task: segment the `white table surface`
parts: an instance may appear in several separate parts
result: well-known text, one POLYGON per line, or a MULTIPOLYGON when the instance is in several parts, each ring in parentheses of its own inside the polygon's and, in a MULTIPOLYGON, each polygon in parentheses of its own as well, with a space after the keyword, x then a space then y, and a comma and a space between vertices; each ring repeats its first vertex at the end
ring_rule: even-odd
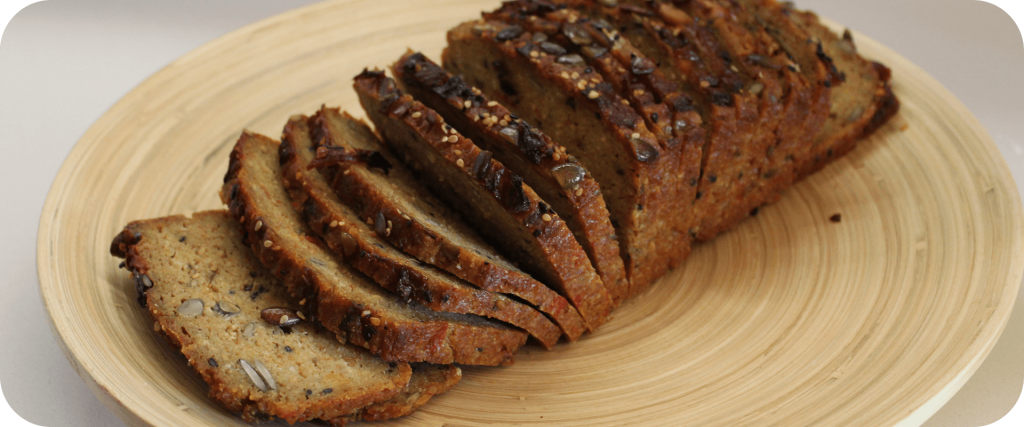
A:
MULTIPOLYGON (((34 253, 39 219, 46 194, 64 158, 87 128, 125 93, 175 58, 231 30, 313 1, 309 0, 221 0, 211 1, 51 0, 31 5, 15 17, 4 32, 0 54, 0 138, 4 165, 0 168, 0 237, 0 263, 3 273, 0 319, 0 381, 4 397, 18 414, 34 424, 49 426, 115 426, 123 424, 100 404, 70 367, 51 335, 39 294, 34 253)), ((989 131, 1013 172, 1018 188, 1024 187, 1024 48, 1019 30, 1009 16, 991 4, 969 0, 864 0, 856 1, 796 0, 797 5, 844 24, 882 42, 926 70, 966 104, 989 131)), ((1005 415, 1019 398, 1024 373, 1024 291, 1000 340, 976 374, 925 426, 978 426, 990 424, 1005 415)))

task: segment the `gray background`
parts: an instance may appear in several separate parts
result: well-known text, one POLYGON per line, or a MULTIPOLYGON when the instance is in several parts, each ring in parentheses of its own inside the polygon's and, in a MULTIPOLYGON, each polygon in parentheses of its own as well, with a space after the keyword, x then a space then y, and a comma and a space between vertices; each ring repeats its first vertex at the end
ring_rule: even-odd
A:
MULTIPOLYGON (((49 187, 64 158, 84 131, 126 92, 175 58, 228 31, 287 10, 312 3, 308 0, 239 0, 152 2, 117 0, 51 0, 29 6, 14 18, 4 33, 0 53, 0 139, 4 164, 0 169, 0 237, 0 260, 3 276, 0 312, 0 379, 4 396, 18 414, 34 423, 47 426, 114 426, 123 424, 100 404, 66 362, 51 334, 39 296, 34 253, 40 213, 49 187)), ((969 0, 870 0, 854 1, 797 0, 797 5, 844 24, 882 42, 926 70, 963 101, 989 131, 1010 166, 1020 189, 1024 176, 1024 72, 1024 48, 1020 32, 1010 17, 991 4, 969 0)), ((925 425, 930 427, 988 425, 1004 415, 1019 398, 1024 371, 1024 296, 1022 292, 1010 322, 989 358, 961 391, 925 425)))

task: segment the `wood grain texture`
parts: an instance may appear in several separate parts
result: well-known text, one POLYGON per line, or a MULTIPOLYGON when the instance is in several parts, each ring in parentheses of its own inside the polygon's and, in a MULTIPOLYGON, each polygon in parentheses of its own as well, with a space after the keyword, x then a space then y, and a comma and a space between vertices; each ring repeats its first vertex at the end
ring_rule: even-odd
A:
MULTIPOLYGON (((855 32, 861 53, 893 67, 894 89, 904 105, 896 118, 852 153, 786 192, 782 200, 714 241, 697 247, 687 263, 617 310, 597 333, 550 352, 528 347, 510 368, 466 368, 462 383, 396 425, 766 425, 920 425, 956 392, 989 353, 1008 319, 1024 269, 1022 210, 1015 183, 989 136, 963 105, 930 76, 892 51, 855 32)), ((231 147, 243 127, 277 137, 290 114, 313 113, 323 102, 361 115, 350 79, 366 66, 387 66, 410 46, 438 58, 446 29, 498 4, 494 1, 443 0, 428 8, 410 7, 404 1, 350 1, 312 5, 234 31, 180 58, 131 91, 94 124, 76 145, 58 174, 42 213, 37 252, 41 291, 57 339, 71 364, 105 405, 130 425, 245 425, 206 399, 206 387, 180 356, 152 331, 152 319, 135 303, 134 287, 106 249, 112 236, 131 220, 220 207, 217 195, 231 147)))

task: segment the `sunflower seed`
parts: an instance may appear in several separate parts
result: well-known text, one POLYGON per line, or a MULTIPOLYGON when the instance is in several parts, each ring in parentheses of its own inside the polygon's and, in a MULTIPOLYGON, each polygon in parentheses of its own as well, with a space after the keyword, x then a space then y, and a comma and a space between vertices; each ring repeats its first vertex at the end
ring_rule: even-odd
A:
POLYGON ((254 323, 249 323, 243 330, 243 336, 247 338, 253 336, 256 330, 256 324, 254 323))
POLYGON ((229 316, 237 314, 240 312, 240 308, 236 305, 230 302, 220 301, 215 305, 214 310, 226 316, 229 316))
POLYGON ((277 386, 276 382, 267 368, 263 365, 261 361, 255 359, 255 366, 258 372, 266 382, 270 389, 277 391, 277 386))
POLYGON ((178 307, 177 311, 180 315, 188 317, 194 317, 202 315, 204 307, 204 302, 200 299, 190 299, 185 301, 178 307))
POLYGON ((266 385, 259 375, 248 362, 243 359, 240 359, 239 362, 243 370, 258 389, 264 392, 268 389, 266 385))
POLYGON ((572 188, 583 180, 586 174, 586 172, 581 166, 570 163, 565 163, 552 169, 555 179, 565 188, 572 188))

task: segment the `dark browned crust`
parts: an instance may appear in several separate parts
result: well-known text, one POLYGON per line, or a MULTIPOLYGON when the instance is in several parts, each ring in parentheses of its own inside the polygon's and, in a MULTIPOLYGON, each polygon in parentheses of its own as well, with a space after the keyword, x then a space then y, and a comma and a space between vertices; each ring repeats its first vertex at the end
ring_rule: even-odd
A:
MULTIPOLYGON (((390 221, 393 225, 383 239, 420 260, 442 269, 484 290, 514 295, 535 306, 558 324, 570 342, 575 341, 586 331, 586 324, 576 309, 562 296, 520 270, 506 267, 507 262, 497 262, 489 256, 499 256, 497 252, 485 255, 462 245, 447 233, 459 233, 459 230, 441 228, 412 212, 402 212, 391 198, 365 176, 371 172, 367 164, 353 159, 345 164, 324 167, 320 170, 335 177, 330 181, 338 197, 363 218, 375 218, 379 213, 384 221, 390 221)), ((387 151, 365 124, 338 110, 324 107, 308 122, 316 144, 324 146, 348 147, 349 143, 332 131, 328 123, 342 120, 358 123, 382 150, 387 151)), ((443 206, 442 201, 436 200, 423 187, 419 197, 435 206, 443 206)), ((462 236, 465 240, 479 241, 479 236, 462 236)), ((405 168, 399 161, 395 160, 393 168, 405 168)))
MULTIPOLYGON (((415 302, 435 311, 480 315, 503 321, 526 330, 548 349, 552 349, 563 332, 545 316, 531 307, 500 294, 471 287, 448 274, 392 248, 354 212, 339 200, 324 177, 315 169, 308 170, 310 161, 317 155, 309 150, 316 149, 309 136, 306 116, 293 116, 285 126, 279 151, 284 183, 295 209, 302 214, 310 228, 318 233, 338 256, 385 288, 408 302, 415 302), (301 150, 308 152, 305 156, 301 150)), ((353 152, 339 147, 331 147, 337 151, 353 152)), ((350 160, 361 161, 359 156, 348 156, 350 160)), ((391 234, 393 227, 387 227, 384 234, 391 234)))
MULTIPOLYGON (((472 141, 447 128, 441 116, 400 91, 394 81, 379 72, 366 71, 355 78, 355 89, 366 112, 389 144, 429 144, 424 149, 439 156, 439 163, 446 162, 446 167, 460 170, 458 177, 488 193, 504 212, 530 232, 533 239, 529 243, 543 254, 543 259, 524 258, 522 254, 508 253, 511 258, 519 257, 520 266, 534 268, 533 275, 541 277, 571 301, 587 323, 588 329, 592 331, 605 322, 613 307, 613 303, 585 253, 562 220, 536 193, 517 176, 476 146, 472 141)), ((453 206, 463 205, 465 196, 449 192, 438 194, 453 206)), ((475 224, 480 234, 492 236, 505 232, 488 228, 488 224, 475 224)), ((443 189, 435 179, 426 179, 427 183, 435 188, 435 193, 443 189)), ((419 173, 428 175, 434 171, 427 167, 415 168, 419 173)))
MULTIPOLYGON (((678 85, 658 70, 656 64, 637 49, 604 19, 592 19, 577 10, 545 1, 520 0, 515 2, 505 2, 499 10, 484 14, 485 18, 520 26, 532 33, 533 41, 543 40, 543 46, 562 55, 559 60, 577 55, 588 65, 600 72, 605 81, 609 82, 622 99, 627 100, 665 149, 665 158, 669 169, 680 172, 669 176, 663 184, 675 188, 678 192, 676 198, 684 205, 694 200, 700 175, 702 151, 706 134, 701 116, 693 109, 693 97, 681 91, 678 85)), ((687 256, 690 250, 690 230, 698 224, 692 208, 676 212, 675 228, 684 237, 677 246, 667 245, 659 249, 675 254, 673 260, 679 261, 687 256)), ((634 295, 645 289, 648 284, 636 280, 626 296, 634 295)))
POLYGON ((443 116, 445 120, 483 149, 492 152, 496 159, 523 177, 525 182, 541 195, 564 220, 588 255, 610 294, 617 303, 629 295, 629 286, 615 233, 598 184, 575 159, 567 155, 564 148, 522 120, 499 126, 499 122, 512 114, 503 105, 487 98, 477 89, 470 87, 460 78, 451 75, 420 53, 408 51, 392 68, 397 81, 406 92, 443 116), (499 132, 506 127, 513 129, 518 138, 515 143, 499 132), (464 107, 464 102, 477 97, 469 109, 464 107))
MULTIPOLYGON (((291 293, 315 305, 310 311, 328 329, 337 334, 340 340, 364 347, 388 361, 420 361, 438 364, 459 363, 477 365, 510 364, 514 354, 527 338, 527 334, 517 330, 490 326, 482 327, 468 323, 447 321, 442 316, 430 321, 409 321, 396 317, 370 300, 359 300, 360 295, 350 294, 328 279, 309 259, 294 252, 293 248, 282 247, 278 243, 286 241, 288 230, 306 228, 296 212, 294 221, 283 224, 268 223, 270 216, 253 203, 254 195, 266 186, 283 184, 256 181, 244 167, 244 160, 250 150, 260 150, 259 145, 277 151, 277 142, 261 135, 244 132, 232 152, 230 165, 221 196, 244 227, 250 245, 264 265, 287 285, 291 293), (268 248, 263 242, 272 242, 268 248)), ((320 250, 318 255, 339 267, 345 265, 328 251, 320 240, 308 231, 305 238, 320 250)), ((353 280, 352 285, 364 287, 369 292, 384 292, 375 286, 353 280)), ((288 200, 280 200, 281 204, 288 205, 288 200)))
MULTIPOLYGON (((237 224, 228 211, 207 211, 195 213, 191 220, 180 215, 129 223, 115 238, 111 246, 113 255, 125 258, 125 266, 136 283, 148 282, 139 295, 140 301, 144 301, 154 319, 160 326, 160 331, 170 344, 180 350, 190 365, 209 386, 208 396, 231 412, 240 414, 243 420, 250 423, 262 421, 272 417, 278 417, 290 423, 321 419, 333 419, 379 402, 383 402, 401 395, 402 390, 408 389, 412 370, 407 363, 398 363, 394 366, 400 372, 391 387, 383 387, 373 390, 361 390, 358 394, 333 393, 329 401, 316 404, 298 405, 288 405, 263 399, 252 400, 249 392, 236 387, 223 379, 220 370, 208 362, 208 356, 200 353, 195 341, 176 320, 175 314, 160 311, 158 301, 148 302, 152 295, 147 291, 153 287, 162 285, 160 277, 149 277, 151 255, 144 247, 146 238, 145 230, 150 227, 163 227, 182 222, 199 221, 206 217, 222 217, 222 221, 229 226, 224 229, 230 232, 237 224)), ((253 275, 270 275, 257 261, 253 260, 253 275)), ((239 228, 235 233, 238 240, 242 240, 242 233, 239 228)))
POLYGON ((662 275, 686 256, 683 252, 663 249, 686 247, 689 237, 687 232, 678 228, 679 213, 688 207, 677 186, 670 185, 679 173, 674 155, 669 155, 670 147, 663 147, 632 108, 624 104, 612 86, 596 70, 557 62, 557 57, 541 50, 522 29, 497 21, 475 21, 462 24, 448 32, 449 45, 443 55, 443 66, 451 72, 464 75, 469 82, 543 130, 583 163, 599 182, 616 231, 631 287, 648 283, 662 275), (529 70, 529 80, 544 82, 559 91, 543 95, 566 98, 566 108, 577 108, 595 115, 604 128, 585 130, 605 134, 614 145, 605 149, 615 152, 617 157, 596 158, 589 151, 576 149, 584 143, 580 134, 568 135, 559 128, 561 124, 544 120, 550 113, 533 104, 520 93, 512 93, 504 89, 506 79, 527 78, 505 74, 508 67, 529 70), (479 71, 475 69, 480 51, 501 59, 479 71), (601 161, 614 163, 616 167, 600 168, 594 166, 601 161), (495 80, 502 82, 502 89, 489 82, 495 80))

